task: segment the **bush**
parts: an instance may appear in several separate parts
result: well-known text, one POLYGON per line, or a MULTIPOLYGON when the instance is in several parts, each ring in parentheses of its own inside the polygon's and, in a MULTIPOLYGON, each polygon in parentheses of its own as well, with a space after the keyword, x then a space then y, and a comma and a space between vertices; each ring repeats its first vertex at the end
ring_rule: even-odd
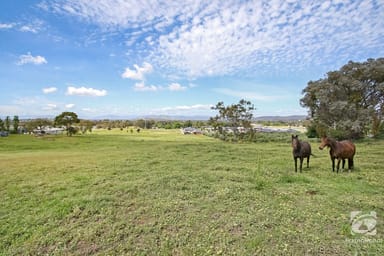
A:
POLYGON ((329 130, 328 135, 329 136, 334 138, 338 140, 351 139, 359 139, 363 137, 363 134, 360 132, 348 131, 339 129, 335 129, 333 130, 329 130))
POLYGON ((220 132, 205 134, 205 135, 228 142, 280 142, 289 143, 291 138, 290 134, 289 134, 285 132, 275 132, 271 133, 261 132, 250 131, 246 133, 241 133, 236 136, 234 134, 230 133, 218 133, 220 132))
POLYGON ((68 126, 67 132, 69 136, 71 136, 77 133, 78 133, 79 129, 71 126, 69 128, 68 126))
POLYGON ((319 137, 317 132, 316 127, 315 125, 311 125, 307 127, 307 131, 306 134, 308 138, 315 138, 319 137))

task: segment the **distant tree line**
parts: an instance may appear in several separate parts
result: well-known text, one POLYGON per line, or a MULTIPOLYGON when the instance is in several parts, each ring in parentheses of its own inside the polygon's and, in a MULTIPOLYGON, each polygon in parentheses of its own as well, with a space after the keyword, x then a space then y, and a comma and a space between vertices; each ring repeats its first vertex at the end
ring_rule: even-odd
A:
POLYGON ((126 128, 133 127, 137 127, 143 129, 161 128, 162 129, 178 129, 188 127, 193 127, 200 128, 207 125, 207 121, 194 121, 188 120, 184 121, 180 120, 158 120, 148 119, 126 120, 111 120, 105 119, 103 120, 98 120, 94 121, 96 128, 111 129, 118 128, 122 130, 126 128))
POLYGON ((150 129, 154 128, 169 129, 178 129, 188 127, 193 127, 200 128, 208 125, 208 121, 176 120, 156 120, 148 119, 126 120, 111 120, 107 119, 99 120, 95 120, 79 119, 76 113, 72 112, 64 112, 52 119, 44 118, 28 119, 20 120, 18 116, 14 116, 12 120, 8 115, 4 120, 0 119, 0 131, 7 131, 13 133, 30 133, 36 130, 41 130, 46 127, 64 127, 68 137, 81 132, 83 134, 88 132, 92 132, 92 128, 101 129, 118 129, 122 130, 134 127, 142 129, 150 129))
POLYGON ((15 115, 12 120, 8 115, 3 121, 0 117, 0 131, 6 131, 10 133, 18 133, 19 126, 20 122, 19 117, 16 115, 15 115), (12 130, 11 128, 12 126, 12 130))

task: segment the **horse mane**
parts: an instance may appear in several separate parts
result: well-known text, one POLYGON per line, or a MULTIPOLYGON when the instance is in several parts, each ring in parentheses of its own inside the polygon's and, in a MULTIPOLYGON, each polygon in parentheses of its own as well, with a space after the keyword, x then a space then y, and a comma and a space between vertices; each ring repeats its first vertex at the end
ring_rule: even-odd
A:
POLYGON ((330 137, 326 137, 330 148, 335 148, 339 142, 335 139, 330 137))

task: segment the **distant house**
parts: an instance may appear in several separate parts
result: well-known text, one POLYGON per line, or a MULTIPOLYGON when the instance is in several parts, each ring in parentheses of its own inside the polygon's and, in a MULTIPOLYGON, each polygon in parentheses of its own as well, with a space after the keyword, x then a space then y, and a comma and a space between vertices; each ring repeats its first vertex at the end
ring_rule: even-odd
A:
POLYGON ((63 134, 65 130, 64 128, 60 127, 61 128, 53 127, 43 127, 40 129, 34 129, 33 132, 36 135, 54 135, 63 134))
POLYGON ((251 125, 253 126, 253 130, 258 132, 271 133, 281 132, 284 133, 299 133, 300 131, 291 128, 275 127, 265 126, 254 124, 256 125, 251 125))
POLYGON ((7 137, 9 135, 8 131, 0 131, 0 137, 7 137))
POLYGON ((190 134, 202 134, 202 130, 197 128, 189 127, 185 127, 187 128, 182 128, 181 131, 181 133, 185 135, 190 134))
POLYGON ((29 131, 28 130, 27 128, 23 126, 19 126, 17 130, 17 133, 20 134, 25 134, 29 131))

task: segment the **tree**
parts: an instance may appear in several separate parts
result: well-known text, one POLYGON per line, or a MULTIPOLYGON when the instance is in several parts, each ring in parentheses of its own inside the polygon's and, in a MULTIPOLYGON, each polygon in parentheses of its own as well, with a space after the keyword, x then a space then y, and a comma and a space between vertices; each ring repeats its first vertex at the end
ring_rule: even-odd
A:
POLYGON ((5 119, 4 123, 5 129, 5 130, 9 132, 10 130, 10 128, 11 120, 9 116, 8 115, 5 119))
POLYGON ((75 133, 76 129, 75 130, 73 126, 72 128, 72 124, 77 123, 81 122, 80 121, 78 118, 77 114, 73 112, 64 112, 59 115, 55 117, 54 121, 55 125, 62 125, 66 127, 67 135, 67 136, 71 136, 75 133))
POLYGON ((187 127, 193 127, 193 124, 191 120, 187 120, 187 122, 186 120, 183 126, 184 128, 187 127))
POLYGON ((320 135, 327 133, 339 138, 354 138, 361 137, 370 130, 374 137, 378 135, 383 120, 384 108, 384 57, 377 59, 368 59, 366 62, 360 63, 350 61, 339 70, 328 72, 325 78, 314 81, 310 81, 307 86, 303 91, 304 96, 300 101, 301 105, 309 109, 309 114, 317 131, 320 135))
POLYGON ((13 119, 13 123, 14 133, 18 133, 18 130, 20 121, 18 116, 16 114, 13 119))
POLYGON ((229 127, 237 139, 239 132, 237 127, 251 128, 251 121, 253 116, 253 112, 255 109, 254 105, 249 101, 242 99, 239 102, 239 103, 226 106, 225 107, 224 102, 218 102, 212 109, 216 110, 220 113, 214 117, 210 117, 209 123, 219 130, 219 133, 223 134, 225 131, 224 127, 229 127))
POLYGON ((92 121, 88 120, 81 120, 79 124, 80 125, 80 129, 83 134, 85 134, 87 131, 92 132, 92 127, 93 129, 94 123, 92 121))
POLYGON ((29 120, 25 122, 26 129, 30 132, 31 132, 35 129, 41 129, 45 126, 50 126, 52 125, 52 121, 48 119, 40 118, 35 119, 29 120))
POLYGON ((3 131, 5 129, 4 122, 0 117, 0 131, 3 131))
POLYGON ((139 119, 134 122, 134 126, 135 126, 139 127, 143 129, 151 129, 152 127, 155 123, 155 121, 154 120, 140 119, 139 119))

